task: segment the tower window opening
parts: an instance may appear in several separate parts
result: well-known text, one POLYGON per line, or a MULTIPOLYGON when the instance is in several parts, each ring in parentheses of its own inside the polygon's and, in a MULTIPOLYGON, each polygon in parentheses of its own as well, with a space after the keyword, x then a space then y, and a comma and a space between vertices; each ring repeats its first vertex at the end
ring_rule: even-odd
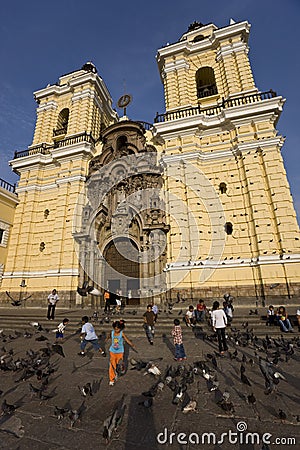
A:
POLYGON ((227 191, 227 187, 226 183, 222 182, 221 182, 219 186, 219 189, 221 194, 225 194, 227 191))
POLYGON ((61 110, 58 116, 57 124, 57 128, 54 131, 54 136, 56 136, 60 134, 66 134, 67 132, 69 117, 69 109, 67 108, 63 108, 65 109, 61 110))
POLYGON ((226 234, 228 235, 232 235, 233 231, 233 226, 231 222, 226 222, 224 227, 225 229, 226 234))
POLYGON ((197 70, 196 75, 197 94, 197 98, 202 98, 207 97, 218 94, 215 78, 214 71, 211 67, 204 67, 197 70))

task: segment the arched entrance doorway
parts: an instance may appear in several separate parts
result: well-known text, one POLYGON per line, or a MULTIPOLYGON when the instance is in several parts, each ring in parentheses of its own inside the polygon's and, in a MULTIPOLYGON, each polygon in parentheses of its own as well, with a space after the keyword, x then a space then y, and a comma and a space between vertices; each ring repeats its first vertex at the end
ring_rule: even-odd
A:
POLYGON ((113 240, 107 245, 103 253, 105 261, 104 286, 110 291, 112 295, 119 291, 121 291, 123 297, 127 297, 127 304, 139 304, 139 297, 138 292, 140 288, 140 274, 139 251, 135 242, 131 239, 124 237, 113 240))

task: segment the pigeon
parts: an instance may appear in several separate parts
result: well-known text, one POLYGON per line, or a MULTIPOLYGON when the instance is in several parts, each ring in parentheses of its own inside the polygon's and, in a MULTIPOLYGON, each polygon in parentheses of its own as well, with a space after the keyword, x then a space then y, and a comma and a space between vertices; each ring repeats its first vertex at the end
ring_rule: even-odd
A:
POLYGON ((247 396, 247 403, 250 404, 254 404, 256 403, 256 399, 253 393, 251 393, 251 394, 247 396))
POLYGON ((90 383, 88 383, 83 386, 82 387, 78 386, 80 392, 82 396, 87 397, 88 395, 91 396, 93 395, 92 391, 92 387, 90 383))
POLYGON ((264 360, 260 357, 259 361, 259 365, 261 372, 263 375, 265 379, 265 386, 266 388, 265 393, 266 395, 270 394, 273 390, 274 388, 274 384, 278 384, 280 380, 281 379, 285 381, 286 381, 286 378, 279 372, 275 370, 274 366, 270 363, 264 360))
POLYGON ((10 304, 13 306, 21 306, 21 301, 19 300, 15 300, 10 304))
POLYGON ((281 421, 282 422, 286 420, 287 419, 287 415, 286 414, 283 410, 279 409, 278 416, 281 421))
POLYGON ((113 411, 105 420, 103 424, 104 426, 103 432, 103 436, 107 443, 110 441, 113 431, 117 429, 121 424, 123 419, 126 407, 126 404, 124 404, 124 396, 125 398, 124 394, 121 399, 118 403, 113 411))
POLYGON ((160 376, 161 374, 161 372, 159 368, 152 363, 149 363, 147 368, 147 372, 146 370, 145 375, 147 374, 151 374, 155 376, 160 376))
POLYGON ((2 415, 9 415, 13 414, 16 409, 16 406, 12 404, 8 404, 5 398, 1 406, 2 412, 1 416, 2 415))
POLYGON ((187 388, 187 386, 183 384, 184 385, 179 385, 175 391, 175 394, 173 398, 172 403, 176 405, 183 400, 184 393, 186 392, 187 388))
POLYGON ((279 372, 277 371, 278 372, 274 372, 273 377, 277 380, 281 379, 282 380, 287 381, 285 377, 279 372))
POLYGON ((35 321, 31 321, 33 322, 29 322, 29 323, 31 326, 39 331, 43 331, 43 328, 39 322, 35 321))
POLYGON ((242 364, 241 366, 241 377, 240 377, 242 382, 247 385, 250 386, 251 386, 251 384, 249 380, 245 374, 245 368, 242 364))
POLYGON ((40 336, 35 339, 36 341, 40 341, 40 342, 48 340, 48 338, 42 335, 40 336))
POLYGON ((99 296, 101 295, 100 291, 92 286, 90 286, 88 285, 88 281, 84 281, 82 287, 80 288, 79 286, 77 289, 78 294, 83 297, 87 296, 87 294, 96 295, 94 296, 99 296))
POLYGON ((224 411, 233 413, 234 411, 234 406, 232 402, 228 402, 223 399, 216 403, 220 406, 224 411))
POLYGON ((63 347, 59 344, 52 344, 52 348, 53 352, 54 352, 65 358, 65 353, 64 355, 63 347))
POLYGON ((12 301, 11 305, 14 306, 21 306, 21 302, 20 300, 16 300, 12 297, 8 291, 6 291, 6 294, 12 301))
POLYGON ((25 338, 31 338, 32 337, 32 333, 30 333, 26 330, 25 329, 23 336, 25 338))
POLYGON ((206 355, 209 360, 211 360, 212 364, 216 370, 217 368, 217 364, 216 357, 213 355, 208 353, 207 355, 206 355))
POLYGON ((224 392, 222 396, 225 402, 226 401, 227 402, 228 401, 230 397, 230 393, 228 391, 224 391, 224 392))
POLYGON ((138 403, 138 405, 142 405, 146 408, 148 408, 152 407, 153 403, 153 399, 154 398, 151 397, 147 398, 147 399, 143 401, 138 403))
POLYGON ((31 384, 33 383, 29 383, 29 388, 33 395, 34 394, 35 394, 39 396, 41 393, 45 388, 43 387, 36 387, 31 384))
POLYGON ((214 381, 208 380, 207 383, 208 390, 211 392, 217 390, 219 386, 219 381, 215 380, 214 381))
POLYGON ((78 410, 72 410, 70 411, 69 412, 69 418, 71 422, 70 427, 71 425, 71 429, 73 427, 75 423, 79 420, 80 416, 80 411, 78 410))
POLYGON ((56 406, 55 405, 54 413, 55 417, 59 420, 60 420, 64 418, 66 414, 70 412, 70 410, 66 408, 60 408, 56 406))
POLYGON ((191 400, 182 410, 183 413, 186 413, 190 411, 196 411, 196 407, 197 405, 196 401, 191 400))

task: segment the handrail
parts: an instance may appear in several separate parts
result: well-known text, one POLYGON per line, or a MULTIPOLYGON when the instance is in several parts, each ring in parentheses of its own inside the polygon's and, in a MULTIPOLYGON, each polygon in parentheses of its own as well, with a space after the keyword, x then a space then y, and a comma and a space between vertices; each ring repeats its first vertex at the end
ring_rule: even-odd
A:
POLYGON ((269 91, 252 94, 235 98, 227 99, 228 100, 223 99, 222 103, 220 105, 205 107, 198 106, 171 111, 161 114, 157 114, 154 120, 154 123, 159 123, 171 120, 194 116, 202 114, 210 116, 218 114, 224 109, 257 102, 264 100, 273 98, 277 96, 276 92, 271 89, 269 91))
POLYGON ((53 137, 60 136, 58 135, 63 135, 67 133, 67 128, 65 127, 63 127, 59 129, 53 129, 53 137))
POLYGON ((36 154, 50 154, 52 149, 64 147, 78 143, 83 142, 87 142, 95 146, 95 140, 90 133, 84 132, 73 136, 71 136, 56 142, 52 145, 45 143, 40 144, 36 146, 28 148, 27 150, 19 151, 15 151, 14 155, 14 159, 15 159, 36 154))

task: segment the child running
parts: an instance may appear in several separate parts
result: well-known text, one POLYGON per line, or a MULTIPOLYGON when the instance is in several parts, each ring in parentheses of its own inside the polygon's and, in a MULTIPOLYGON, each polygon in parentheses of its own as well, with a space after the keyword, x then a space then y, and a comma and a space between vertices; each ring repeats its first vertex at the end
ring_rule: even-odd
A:
MULTIPOLYGON (((124 341, 133 348, 135 348, 133 343, 127 338, 123 332, 125 326, 124 321, 116 321, 112 323, 113 329, 111 333, 111 338, 112 343, 109 349, 110 354, 109 377, 109 385, 112 386, 115 384, 117 372, 117 365, 123 360, 124 348, 124 341)), ((109 335, 106 340, 107 342, 110 338, 109 335)))
POLYGON ((63 320, 58 326, 56 330, 56 339, 55 343, 62 343, 63 341, 64 335, 64 331, 66 327, 66 326, 69 322, 69 320, 68 318, 64 318, 63 320))

